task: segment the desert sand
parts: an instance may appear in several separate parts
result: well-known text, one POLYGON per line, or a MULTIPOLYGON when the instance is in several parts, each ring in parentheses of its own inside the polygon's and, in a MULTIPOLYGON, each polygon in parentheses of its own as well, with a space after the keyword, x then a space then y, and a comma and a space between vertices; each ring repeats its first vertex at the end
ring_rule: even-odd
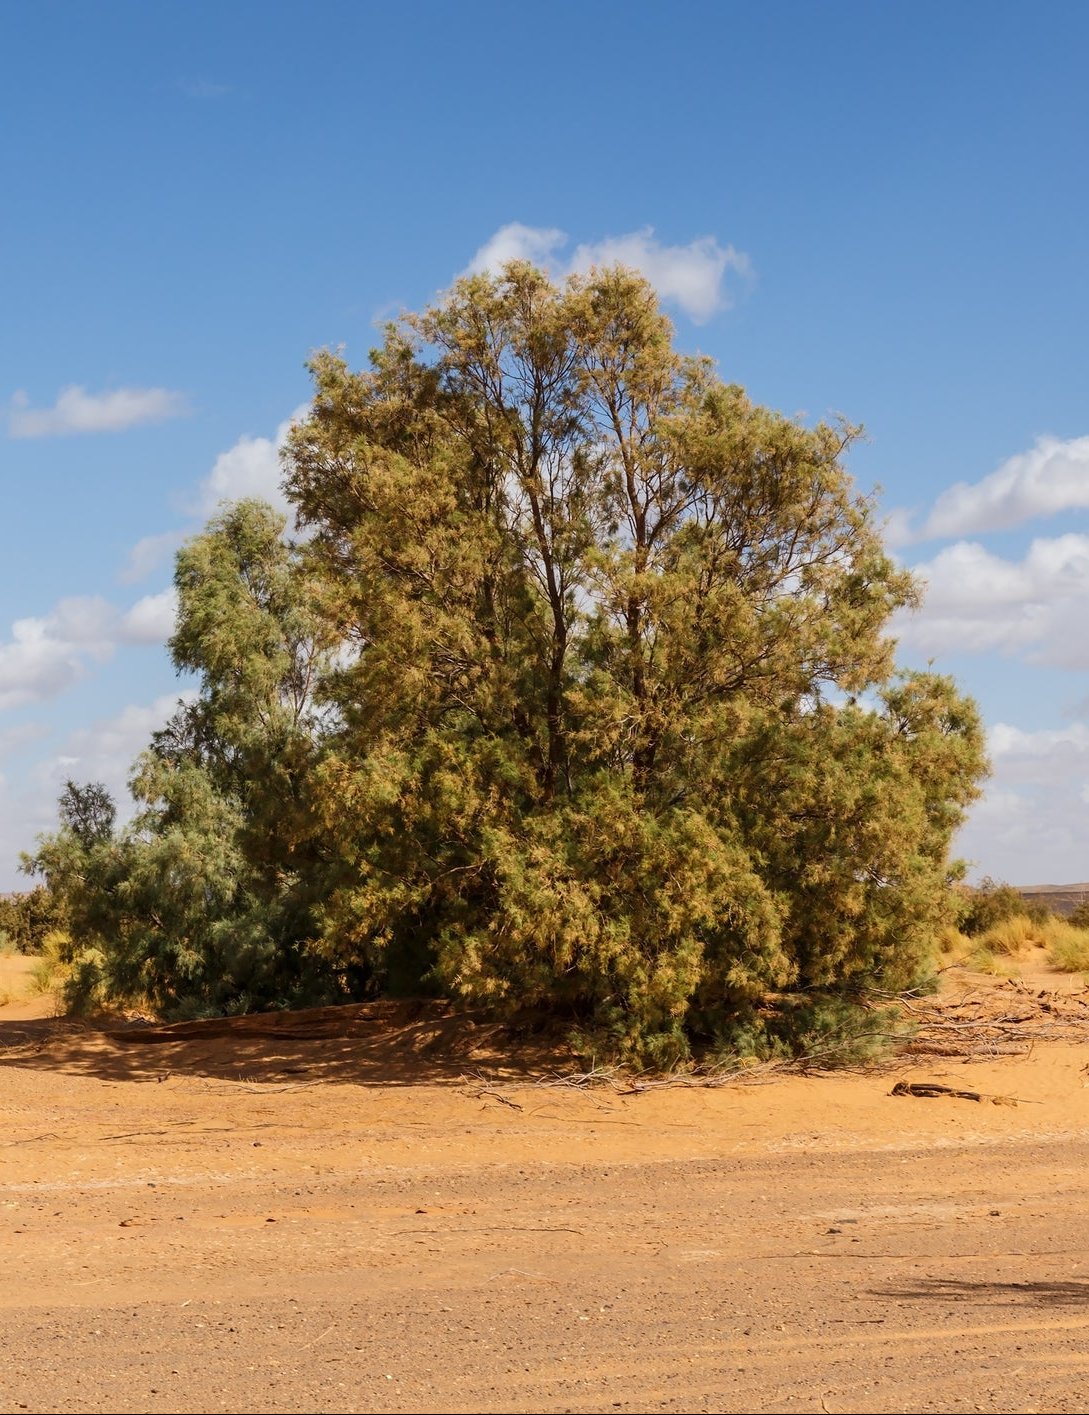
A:
POLYGON ((942 997, 913 1004, 920 1029, 914 1050, 875 1070, 803 1075, 763 1069, 718 1086, 561 1083, 555 1054, 505 1047, 494 1030, 449 1017, 439 1005, 383 1005, 172 1027, 57 1020, 49 999, 18 997, 0 1010, 0 1410, 40 1412, 565 1411, 1082 1411, 1089 1408, 1089 996, 1081 979, 1052 976, 1038 969, 1018 983, 950 971, 942 997), (889 1094, 897 1081, 938 1083, 983 1099, 889 1094))

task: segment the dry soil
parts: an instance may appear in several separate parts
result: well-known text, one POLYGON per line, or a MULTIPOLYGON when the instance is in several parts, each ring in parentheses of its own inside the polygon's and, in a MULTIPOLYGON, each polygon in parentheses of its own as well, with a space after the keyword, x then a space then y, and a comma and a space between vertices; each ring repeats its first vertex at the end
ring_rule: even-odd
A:
POLYGON ((506 1050, 494 1032, 449 1018, 438 1006, 356 1008, 172 1028, 76 1024, 51 1017, 48 999, 19 999, 0 1009, 0 1409, 44 1412, 563 1411, 1083 1411, 1089 1408, 1089 1020, 1082 981, 1037 974, 1005 984, 953 971, 940 1003, 916 1003, 916 1050, 879 1071, 808 1075, 756 1072, 734 1085, 695 1086, 558 1085, 552 1055, 506 1050), (932 1081, 983 1099, 890 1095, 895 1081, 932 1081))

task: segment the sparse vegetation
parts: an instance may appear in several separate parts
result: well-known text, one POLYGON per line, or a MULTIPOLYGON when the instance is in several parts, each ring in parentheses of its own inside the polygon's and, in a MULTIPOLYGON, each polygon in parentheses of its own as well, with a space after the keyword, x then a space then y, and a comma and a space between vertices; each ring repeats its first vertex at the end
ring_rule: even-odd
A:
POLYGON ((1050 927, 1047 940, 1048 956, 1051 965, 1063 971, 1089 973, 1089 928, 1069 921, 1057 921, 1050 927))
POLYGON ((1018 976, 1032 950, 1045 950, 1050 965, 1063 971, 1089 971, 1089 929, 1048 911, 1037 909, 1010 914, 1004 909, 1008 899, 1002 886, 988 888, 985 909, 989 908, 995 892, 1002 890, 1001 918, 982 933, 974 936, 951 927, 942 934, 939 941, 940 952, 948 963, 958 963, 992 975, 1007 977, 1018 976))
POLYGON ((46 935, 51 931, 63 926, 63 911, 59 901, 46 886, 41 885, 31 890, 0 896, 0 951, 12 949, 24 954, 38 953, 46 935))
POLYGON ((960 898, 960 916, 957 922, 961 932, 972 939, 985 934, 1008 919, 1027 915, 1028 911, 1023 896, 1013 887, 986 876, 977 887, 962 891, 960 898))

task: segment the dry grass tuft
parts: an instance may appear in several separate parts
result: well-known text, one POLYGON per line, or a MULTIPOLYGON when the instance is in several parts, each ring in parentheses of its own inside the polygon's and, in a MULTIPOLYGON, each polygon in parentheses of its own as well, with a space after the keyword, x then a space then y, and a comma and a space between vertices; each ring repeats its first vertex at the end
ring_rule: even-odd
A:
POLYGON ((1048 958, 1053 967, 1065 972, 1089 972, 1089 929, 1079 928, 1064 920, 1057 920, 1050 926, 1048 944, 1048 958))

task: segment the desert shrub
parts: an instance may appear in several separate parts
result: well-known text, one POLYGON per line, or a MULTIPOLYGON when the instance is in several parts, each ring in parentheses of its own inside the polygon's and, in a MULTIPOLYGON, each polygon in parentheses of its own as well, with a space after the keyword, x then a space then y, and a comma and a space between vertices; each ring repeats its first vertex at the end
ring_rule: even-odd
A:
POLYGON ((1085 929, 1089 929, 1089 900, 1085 900, 1078 904, 1067 918, 1067 922, 1076 928, 1085 929))
POLYGON ((1038 923, 1022 912, 1005 918, 988 929, 979 939, 981 945, 992 952, 1009 956, 1017 955, 1029 948, 1044 946, 1047 942, 1049 923, 1038 923))
POLYGON ((972 948, 972 940, 953 922, 942 927, 938 932, 936 939, 936 953, 946 963, 954 963, 962 960, 968 956, 972 948))
POLYGON ((859 995, 836 993, 782 995, 770 1002, 739 1015, 717 1031, 709 1046, 699 1049, 699 1058, 723 1067, 749 1063, 786 1060, 806 1061, 829 1068, 862 1063, 885 1053, 904 1029, 899 1009, 895 1005, 875 1006, 859 995))
POLYGON ((987 877, 977 886, 962 896, 959 930, 969 937, 977 937, 986 933, 1013 916, 1026 915, 1026 905, 1023 897, 1015 888, 987 877))
POLYGON ((1054 967, 1066 972, 1089 972, 1089 929, 1076 925, 1069 921, 1055 920, 1048 929, 1047 943, 1049 960, 1054 967))
POLYGON ((45 935, 31 971, 30 980, 32 990, 39 995, 54 993, 61 998, 70 977, 74 951, 72 940, 64 930, 54 930, 45 935))
POLYGON ((975 971, 991 976, 1003 978, 1012 978, 1018 976, 1021 971, 1017 956, 1001 951, 995 951, 979 941, 966 960, 967 965, 975 971))
POLYGON ((62 903, 48 887, 40 885, 34 889, 0 896, 0 935, 6 942, 3 946, 25 954, 39 952, 46 934, 63 926, 64 912, 62 903))

